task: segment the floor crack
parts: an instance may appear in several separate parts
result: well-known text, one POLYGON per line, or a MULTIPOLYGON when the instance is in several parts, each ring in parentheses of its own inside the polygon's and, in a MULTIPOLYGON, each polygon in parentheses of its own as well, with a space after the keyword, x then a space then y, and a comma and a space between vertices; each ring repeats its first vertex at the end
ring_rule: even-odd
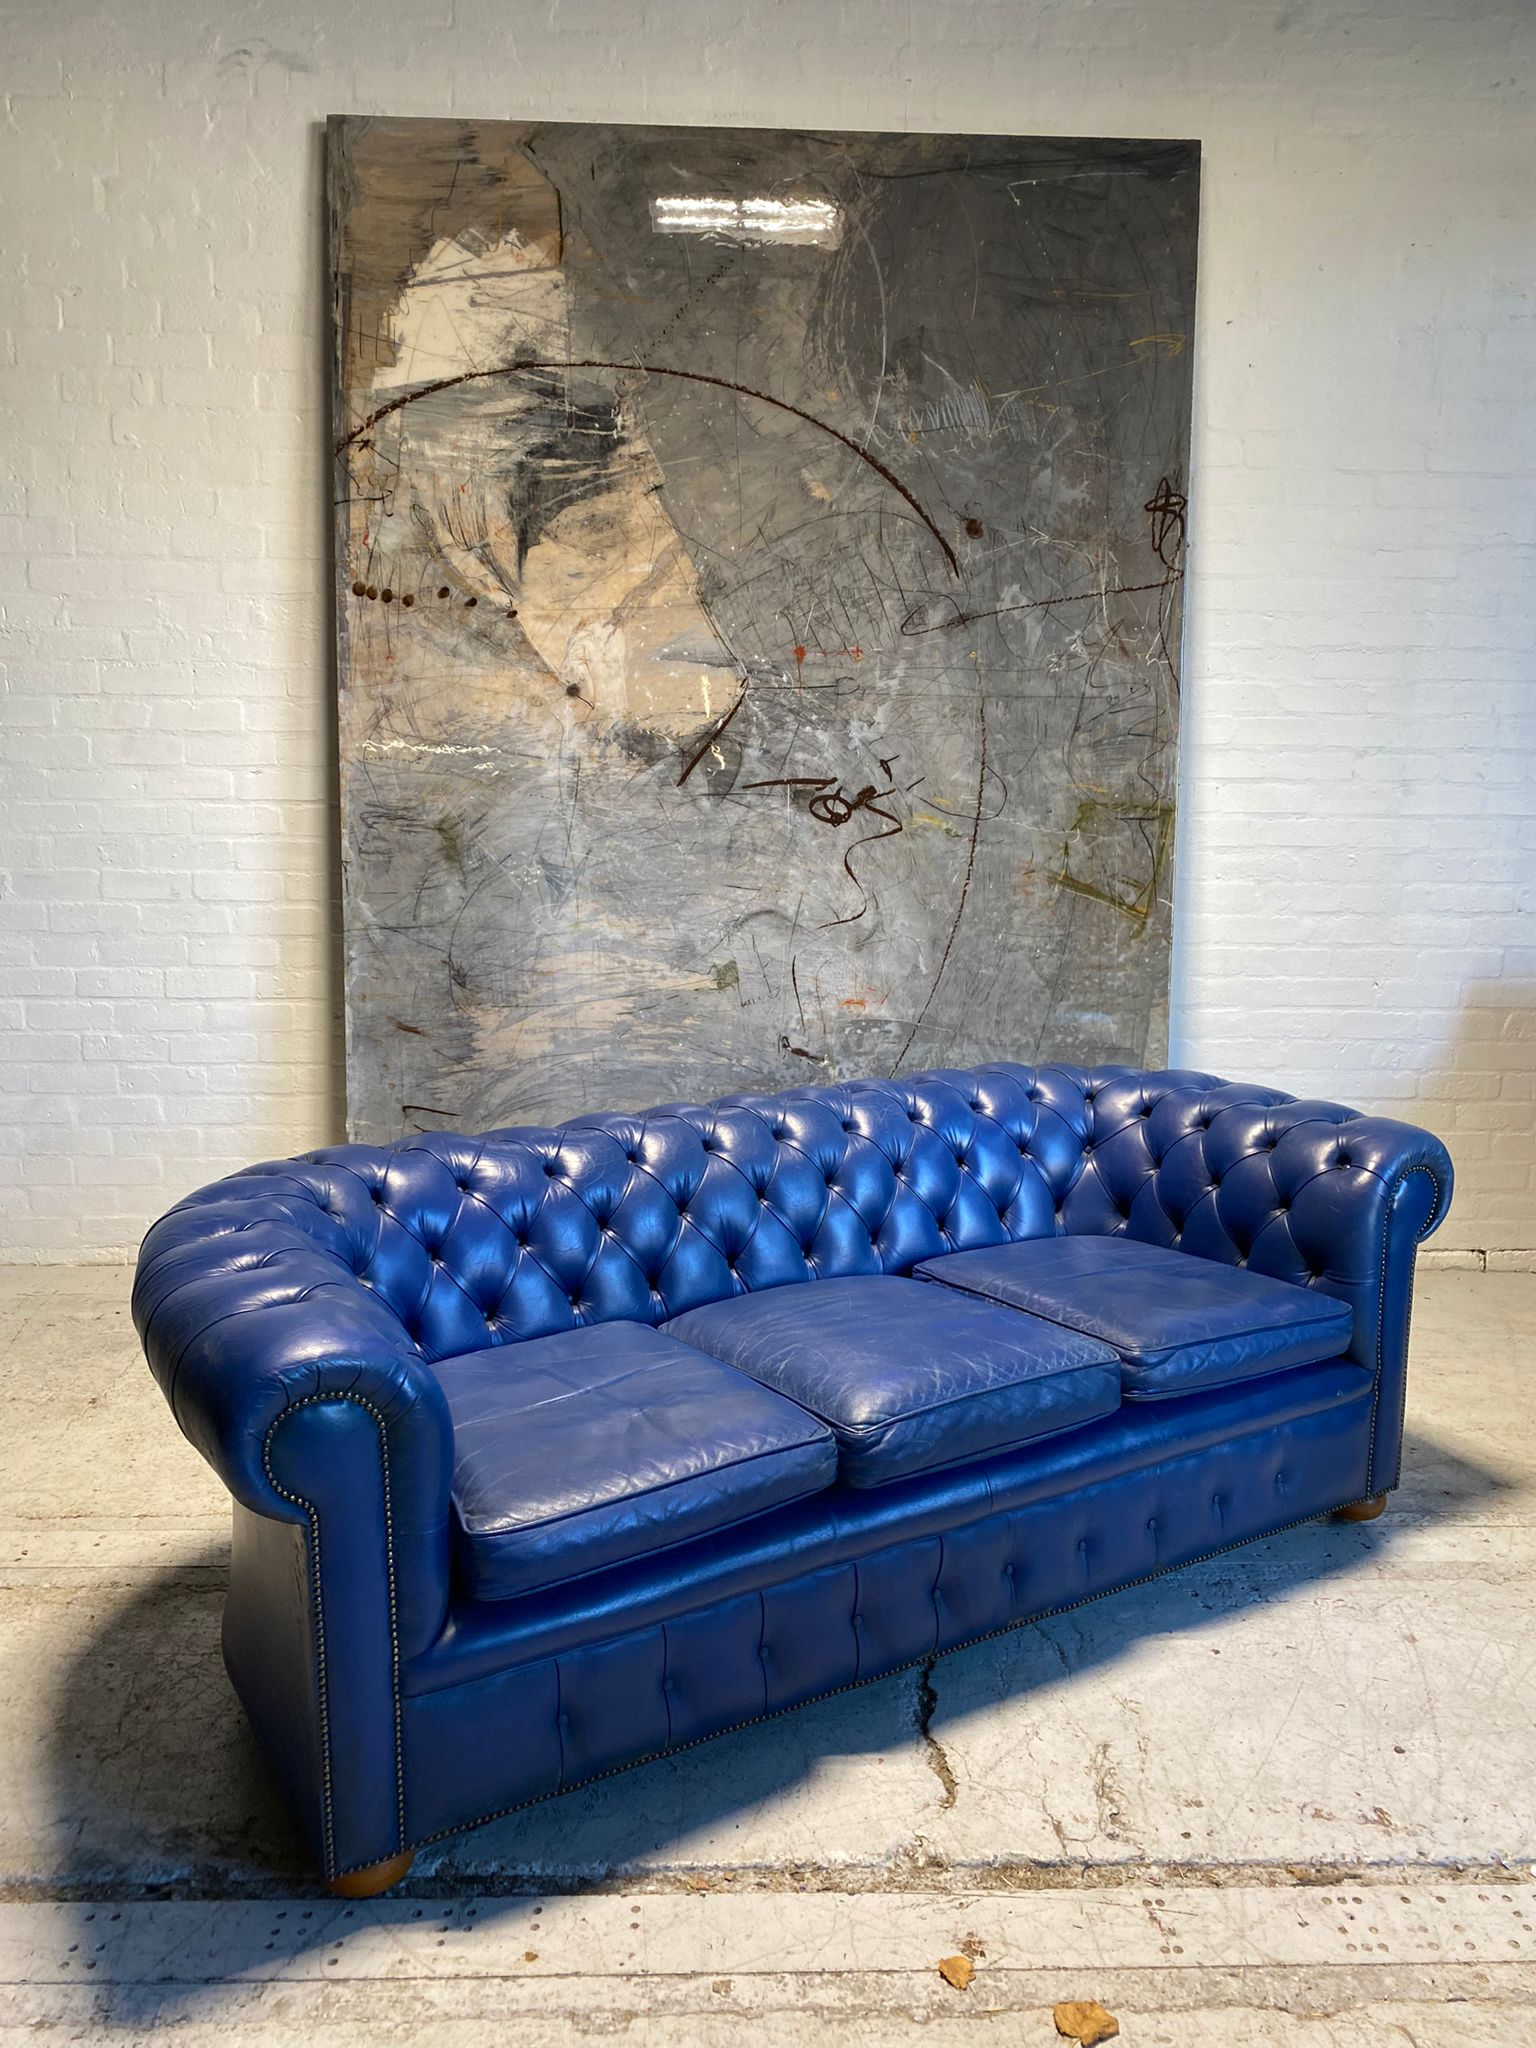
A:
POLYGON ((958 1780, 943 1746, 933 1734, 931 1725, 938 1703, 937 1695, 933 1682, 933 1674, 938 1658, 934 1656, 918 1667, 915 1704, 915 1719, 917 1731, 924 1745, 926 1761, 943 1788, 939 1805, 946 1810, 954 1808, 958 1797, 958 1780))

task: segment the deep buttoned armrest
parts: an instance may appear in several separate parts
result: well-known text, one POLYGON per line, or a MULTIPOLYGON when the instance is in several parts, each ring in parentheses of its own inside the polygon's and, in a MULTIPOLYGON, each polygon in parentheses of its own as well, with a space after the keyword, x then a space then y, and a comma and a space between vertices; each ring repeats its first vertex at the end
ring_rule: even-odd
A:
POLYGON ((348 1488, 378 1488, 381 1470, 392 1528, 402 1639, 416 1647, 435 1634, 447 1596, 452 1427, 441 1389, 394 1313, 353 1271, 342 1237, 305 1189, 260 1173, 235 1177, 179 1206, 151 1230, 142 1248, 134 1292, 134 1316, 150 1365, 184 1433, 246 1508, 290 1521, 301 1505, 329 1517, 348 1513, 348 1488), (304 1430, 307 1411, 346 1403, 374 1419, 378 1451, 366 1472, 353 1456, 321 1464, 320 1488, 330 1497, 313 1502, 283 1477, 295 1427, 304 1430))

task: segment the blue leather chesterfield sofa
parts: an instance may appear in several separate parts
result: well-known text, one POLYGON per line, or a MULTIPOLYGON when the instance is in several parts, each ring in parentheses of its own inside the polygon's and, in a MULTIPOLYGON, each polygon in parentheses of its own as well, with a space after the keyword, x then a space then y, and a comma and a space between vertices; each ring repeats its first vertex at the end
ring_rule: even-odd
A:
POLYGON ((332 1889, 362 1897, 398 1880, 417 1846, 599 1776, 1326 1512, 1371 1516, 1398 1479, 1414 1248, 1446 1213, 1452 1169, 1440 1142, 1412 1126, 1197 1073, 999 1064, 516 1129, 333 1148, 247 1170, 193 1195, 150 1230, 139 1261, 133 1310, 151 1365, 182 1429, 226 1481, 236 1505, 224 1655, 235 1686, 284 1779, 332 1889))

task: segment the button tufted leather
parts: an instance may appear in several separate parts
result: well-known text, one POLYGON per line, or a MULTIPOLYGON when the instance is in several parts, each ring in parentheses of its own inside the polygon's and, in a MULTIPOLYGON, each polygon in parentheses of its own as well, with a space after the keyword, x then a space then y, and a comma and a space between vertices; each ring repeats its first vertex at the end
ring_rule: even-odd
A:
POLYGON ((908 1273, 925 1257, 1041 1235, 1114 1233, 1317 1288, 1356 1311, 1351 1355, 1374 1367, 1384 1299, 1381 1247, 1387 1212, 1406 1175, 1422 1173, 1433 1191, 1423 1231, 1433 1228, 1450 1197, 1450 1161, 1436 1139, 1408 1125, 1199 1073, 998 1065, 810 1087, 634 1116, 585 1115, 559 1128, 415 1136, 387 1148, 342 1146, 252 1168, 190 1196, 150 1231, 141 1253, 133 1311, 151 1363, 185 1431, 249 1505, 271 1502, 259 1452, 267 1424, 288 1405, 332 1384, 368 1384, 388 1415, 422 1412, 431 1490, 447 1471, 452 1433, 422 1362, 575 1327, 574 1294, 586 1319, 654 1322, 745 1290, 853 1274, 908 1273), (480 1305, 491 1294, 501 1303, 492 1326, 480 1305))
POLYGON ((1452 1176, 1443 1146, 1413 1126, 1198 1073, 1000 1063, 577 1119, 560 1128, 417 1136, 387 1148, 340 1146, 258 1166, 190 1196, 151 1230, 140 1253, 133 1312, 152 1367, 184 1431, 222 1475, 238 1503, 225 1642, 229 1666, 328 1872, 385 1858, 405 1843, 996 1627, 1397 1482, 1413 1251, 1446 1212, 1452 1176), (939 1255, 1054 1237, 1177 1247, 1188 1259, 1306 1286, 1352 1311, 1349 1357, 1163 1403, 1130 1402, 1098 1422, 994 1459, 854 1493, 845 1487, 501 1602, 472 1602, 448 1563, 454 1423, 433 1366, 473 1353, 472 1370, 514 1378, 536 1340, 628 1322, 650 1326, 709 1303, 780 1289, 805 1298, 843 1278, 901 1276, 939 1255), (1118 1463, 1117 1445, 1157 1440, 1166 1464, 1118 1463), (1030 1471, 1028 1499, 1002 1488, 1008 1458, 1030 1471), (1316 1409, 1286 1416, 1309 1387, 1316 1409))
POLYGON ((1091 1421, 1119 1406, 1120 1380, 1117 1356, 1103 1344, 1053 1325, 953 1293, 897 1278, 840 1278, 809 1288, 777 1289, 695 1309, 667 1325, 667 1332, 775 1389, 830 1424, 838 1439, 841 1474, 852 1486, 869 1487, 962 1462, 1091 1421))
POLYGON ((488 1351, 442 1361, 434 1368, 452 1415, 455 1433, 454 1498, 464 1585, 473 1598, 502 1599, 697 1537, 821 1489, 836 1477, 836 1449, 826 1428, 789 1401, 644 1324, 615 1323, 527 1342, 513 1375, 488 1351))
POLYGON ((1353 1321, 1348 1306, 1307 1289, 1124 1238, 1057 1238, 981 1249, 923 1262, 915 1276, 1079 1330, 1116 1349, 1127 1399, 1162 1399, 1335 1357, 1348 1349, 1353 1321))

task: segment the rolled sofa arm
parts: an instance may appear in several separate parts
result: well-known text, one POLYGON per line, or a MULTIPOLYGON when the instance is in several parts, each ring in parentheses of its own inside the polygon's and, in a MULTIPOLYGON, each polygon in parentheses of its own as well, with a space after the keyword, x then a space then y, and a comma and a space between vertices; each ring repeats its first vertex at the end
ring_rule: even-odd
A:
POLYGON ((1350 1355, 1376 1375, 1378 1393, 1366 1489, 1388 1491, 1398 1480, 1407 1346, 1416 1248, 1445 1216, 1453 1191, 1453 1168, 1444 1144, 1422 1128, 1330 1102, 1292 1098, 1279 1091, 1191 1071, 1041 1069, 1034 1086, 1057 1115, 1082 1118, 1083 1161, 1061 1205, 1059 1227, 1069 1231, 1119 1232, 1318 1289, 1350 1304, 1355 1313, 1350 1355))
POLYGON ((141 1250, 133 1296, 134 1319, 152 1369, 184 1433, 248 1511, 289 1522, 311 1507, 342 1513, 348 1488, 363 1479, 359 1452, 317 1464, 315 1485, 331 1498, 316 1503, 293 1482, 293 1463, 323 1420, 313 1409, 371 1419, 367 1485, 382 1485, 392 1536, 394 1595, 400 1641, 406 1651, 425 1646, 439 1629, 447 1598, 452 1426, 441 1389, 393 1311, 358 1278, 342 1226, 327 1210, 324 1180, 296 1160, 238 1174, 187 1199, 151 1229, 141 1250))

